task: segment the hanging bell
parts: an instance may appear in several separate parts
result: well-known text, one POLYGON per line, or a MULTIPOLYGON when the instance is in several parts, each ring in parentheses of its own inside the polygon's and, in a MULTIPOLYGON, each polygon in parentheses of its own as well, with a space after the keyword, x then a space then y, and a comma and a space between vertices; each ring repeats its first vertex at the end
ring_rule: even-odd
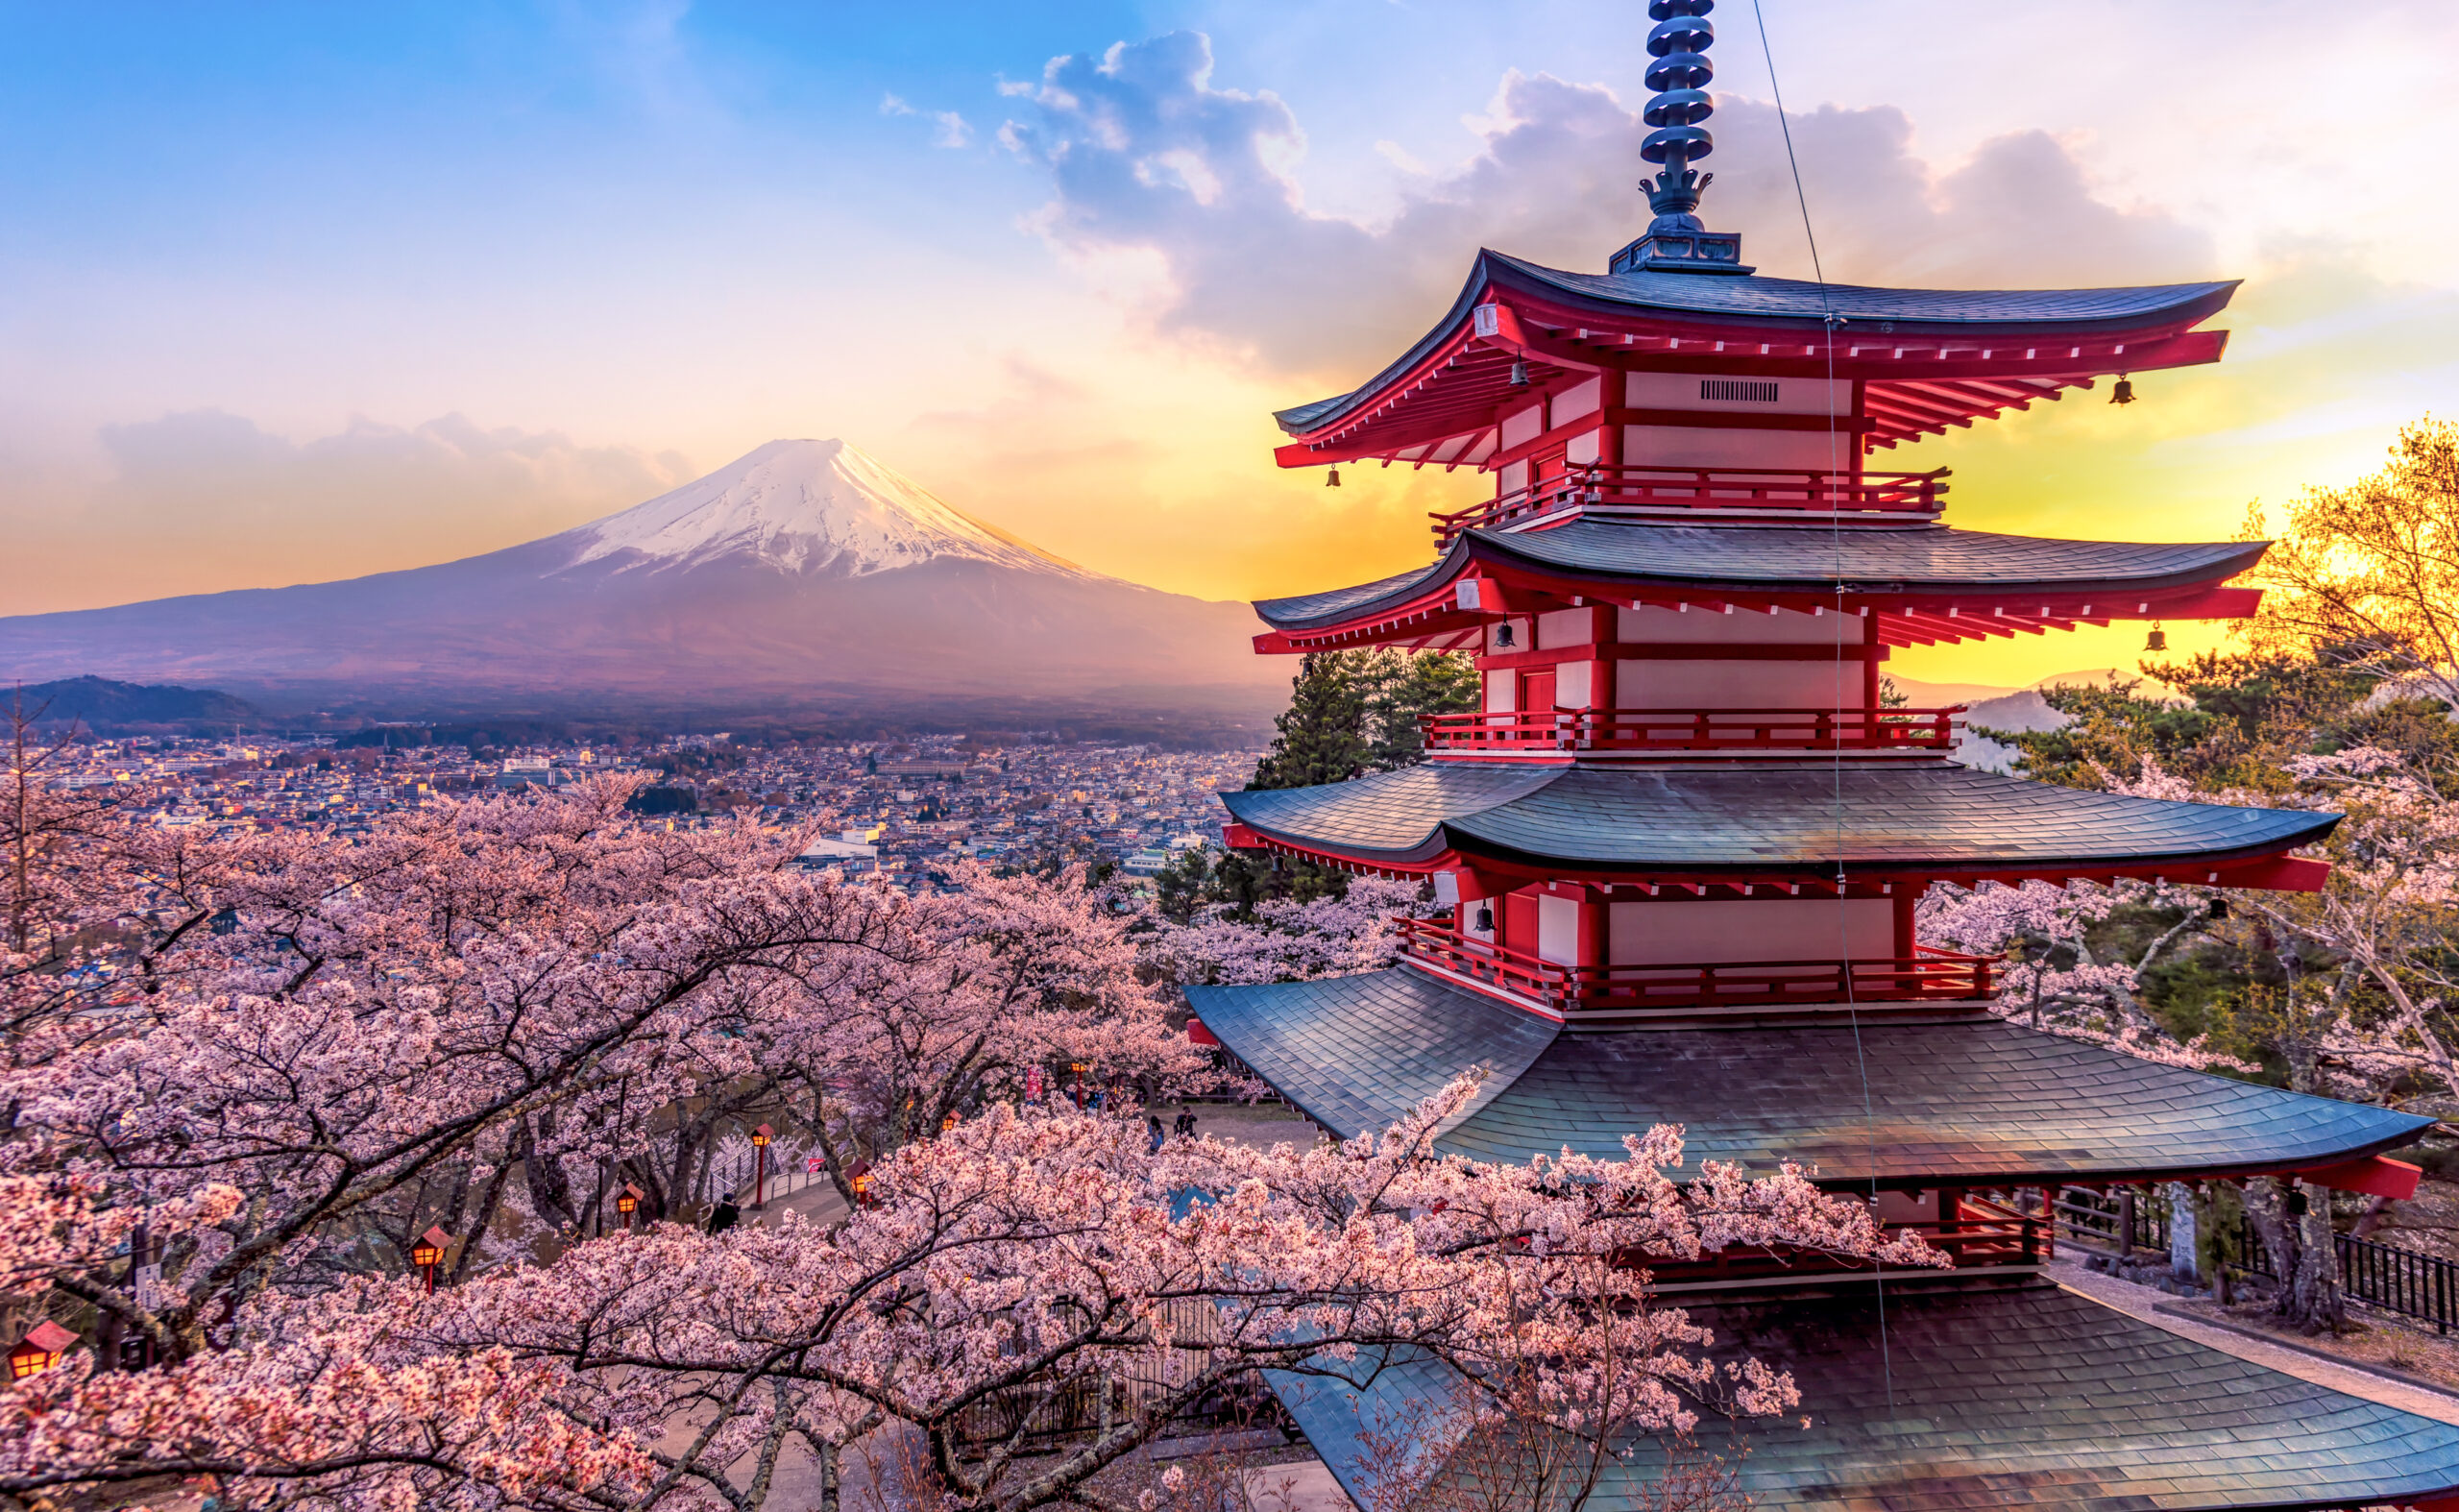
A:
POLYGON ((1336 465, 1327 471, 1326 481, 1326 487, 1337 488, 1342 486, 1340 476, 1336 465))
POLYGON ((2130 378, 2120 377, 2114 385, 2110 401, 2111 404, 2124 405, 2134 402, 2133 389, 2130 378))
POLYGON ((1525 361, 1515 359, 1510 370, 1509 382, 1510 386, 1516 388, 1524 388, 1530 385, 1530 378, 1525 361))
POLYGON ((1473 932, 1483 934, 1492 934, 1496 925, 1491 906, 1481 902, 1476 911, 1472 928, 1473 932))
POLYGON ((2144 647, 2146 651, 2166 651, 2168 647, 2164 630, 2156 623, 2150 631, 2144 647))

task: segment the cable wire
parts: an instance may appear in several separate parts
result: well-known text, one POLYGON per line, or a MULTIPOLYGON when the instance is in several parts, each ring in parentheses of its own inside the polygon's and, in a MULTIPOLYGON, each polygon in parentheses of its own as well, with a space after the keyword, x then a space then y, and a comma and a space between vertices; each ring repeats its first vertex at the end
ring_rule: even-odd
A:
MULTIPOLYGON (((1843 744, 1839 728, 1832 755, 1832 801, 1841 981, 1864 1106, 1865 1156, 1868 1164, 1871 1208, 1875 1227, 1880 1195, 1874 1107, 1851 966, 1852 947, 1844 849, 1843 744)), ((1842 471, 1836 397, 1836 334, 1843 320, 1835 312, 1818 250, 1761 1, 1751 2, 1820 300, 1824 338, 1829 478, 1842 471)), ((1847 586, 1842 560, 1840 505, 1831 511, 1831 547, 1838 618, 1834 685, 1837 708, 1844 707, 1844 641, 1842 631, 1847 586)), ((1890 1417, 1895 1410, 1887 1314, 1884 1263, 1873 1256, 1873 1280, 1885 1387, 1890 1417)), ((1863 638, 1864 656, 1873 652, 1879 615, 1872 611, 1863 638)), ((1875 728, 1876 709, 1863 711, 1864 726, 1875 728)))

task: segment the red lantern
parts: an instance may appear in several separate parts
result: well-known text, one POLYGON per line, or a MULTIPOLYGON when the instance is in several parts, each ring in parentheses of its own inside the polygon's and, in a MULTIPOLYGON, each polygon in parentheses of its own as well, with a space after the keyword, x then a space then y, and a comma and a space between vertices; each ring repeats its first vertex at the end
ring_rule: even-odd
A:
POLYGON ((433 1226, 413 1243, 410 1254, 411 1263, 424 1273, 427 1291, 430 1295, 434 1288, 435 1273, 451 1242, 450 1237, 438 1226, 433 1226))
POLYGON ((616 1207, 622 1218, 625 1231, 632 1229, 633 1216, 644 1194, 636 1184, 627 1183, 617 1196, 616 1207))
POLYGON ((753 1206, 755 1209, 765 1207, 766 1150, 773 1138, 773 1129, 764 1122, 753 1131, 751 1140, 755 1148, 757 1166, 753 1206))
POLYGON ((66 1351, 78 1342, 78 1336, 54 1322, 46 1320, 28 1331, 20 1343, 12 1350, 8 1355, 12 1380, 22 1380, 57 1366, 66 1351))

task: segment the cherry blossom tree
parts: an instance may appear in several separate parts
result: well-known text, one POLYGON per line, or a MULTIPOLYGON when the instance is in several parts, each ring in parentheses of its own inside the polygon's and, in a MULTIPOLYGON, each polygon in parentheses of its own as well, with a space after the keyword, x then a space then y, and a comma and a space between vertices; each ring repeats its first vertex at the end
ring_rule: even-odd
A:
POLYGON ((796 1460, 817 1462, 822 1505, 833 1505, 848 1446, 884 1431, 918 1439, 946 1507, 1132 1505, 1133 1453, 1189 1406, 1259 1367, 1337 1383, 1388 1351, 1419 1351, 1453 1372, 1485 1426, 1533 1416, 1604 1465, 1713 1411, 1763 1417, 1798 1404, 1789 1378, 1755 1359, 1709 1360, 1710 1333, 1654 1300, 1633 1256, 1682 1261, 1732 1247, 1810 1248, 1917 1265, 1946 1263, 1917 1240, 1880 1235, 1864 1203, 1822 1194, 1797 1167, 1757 1177, 1712 1162, 1680 1185, 1681 1136, 1668 1127, 1627 1138, 1621 1160, 1567 1155, 1504 1167, 1434 1155, 1433 1132, 1475 1088, 1463 1080, 1392 1130, 1338 1147, 1255 1149, 1185 1139, 1150 1153, 1130 1120, 1001 1105, 938 1138, 906 1144, 876 1168, 872 1203, 833 1232, 793 1221, 711 1235, 671 1224, 575 1245, 547 1264, 501 1267, 425 1300, 404 1281, 366 1278, 305 1300, 269 1289, 244 1304, 227 1345, 147 1378, 110 1377, 74 1364, 45 1378, 15 1436, 0 1435, 0 1495, 54 1493, 173 1473, 221 1475, 242 1495, 316 1495, 339 1505, 762 1507, 796 1460), (1026 1444, 1023 1427, 1065 1399, 1091 1393, 1108 1405, 1097 1425, 1053 1447, 1026 1444))
POLYGON ((1143 961, 1165 980, 1180 985, 1247 984, 1303 980, 1382 969, 1397 961, 1400 939, 1397 919, 1430 915, 1433 905, 1421 900, 1422 884, 1411 879, 1351 878, 1345 896, 1258 902, 1249 921, 1233 903, 1205 906, 1185 925, 1159 918, 1143 941, 1143 961))
MULTIPOLYGON (((1824 1197, 1794 1169, 1755 1179, 1716 1166, 1676 1186, 1677 1134, 1635 1135, 1625 1158, 1488 1167, 1432 1155, 1431 1131, 1471 1090, 1456 1086, 1397 1131, 1340 1149, 1254 1151, 1185 1139, 1150 1153, 1135 1121, 1018 1105, 1034 1066, 1074 1061, 1165 1084, 1193 1063, 1139 973, 1128 918, 1083 882, 964 876, 962 892, 918 900, 812 880, 784 866, 796 842, 738 822, 672 832, 631 821, 620 781, 399 815, 353 844, 284 834, 224 840, 113 821, 42 853, 39 958, 12 953, 0 1072, 12 1122, 0 1148, 0 1287, 75 1324, 88 1345, 10 1393, 0 1416, 0 1504, 54 1507, 175 1476, 207 1476, 239 1505, 757 1507, 796 1454, 833 1484, 849 1445, 918 1443, 954 1507, 1106 1506, 1131 1454, 1188 1404, 1260 1367, 1327 1375, 1373 1350, 1426 1350, 1486 1394, 1488 1418, 1535 1400, 1607 1453, 1627 1433, 1681 1432, 1699 1410, 1772 1411, 1789 1401, 1781 1376, 1705 1363, 1706 1338, 1609 1260, 1757 1244, 1869 1252, 1882 1245, 1863 1206, 1824 1197), (792 1221, 713 1235, 674 1222, 715 1147, 758 1114, 783 1114, 838 1170, 869 1159, 872 1200, 834 1231, 792 1221), (1026 1453, 1011 1426, 1086 1390, 1116 1409, 1056 1453, 1026 1453), (602 1204, 620 1179, 648 1191, 640 1232, 605 1232, 602 1204), (405 1260, 430 1226, 454 1240, 431 1297, 405 1260), (151 1369, 117 1370, 120 1336, 142 1341, 151 1369)), ((1366 894, 1331 922, 1365 951, 1396 899, 1366 894)))
POLYGON ((1917 905, 1916 929, 1923 941, 1969 953, 2006 958, 1992 1010, 2002 1017, 2166 1063, 2194 1068, 2253 1070, 2254 1066, 2210 1044, 2205 1036, 2180 1042, 2138 999, 2143 974, 2154 963, 2208 927, 2212 915, 2208 890, 2126 879, 2106 887, 2085 883, 2061 886, 2031 879, 2016 886, 1989 882, 1969 890, 1946 883, 1932 888, 1917 905), (2099 958, 2089 939, 2091 930, 2124 907, 2179 914, 2130 960, 2099 958))

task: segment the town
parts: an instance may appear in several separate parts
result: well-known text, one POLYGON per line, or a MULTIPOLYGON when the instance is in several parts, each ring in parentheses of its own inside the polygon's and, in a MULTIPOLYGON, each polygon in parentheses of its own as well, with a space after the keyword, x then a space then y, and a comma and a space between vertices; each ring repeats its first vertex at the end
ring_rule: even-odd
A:
POLYGON ((970 859, 997 868, 1044 870, 1078 862, 1131 882, 1156 874, 1175 852, 1219 845, 1226 816, 1214 793, 1243 786, 1259 752, 1172 753, 1142 746, 985 742, 964 736, 928 736, 893 743, 739 744, 725 732, 604 744, 529 745, 509 749, 419 744, 416 728, 381 728, 353 736, 222 741, 166 736, 83 739, 63 744, 50 765, 52 787, 64 793, 124 795, 132 815, 167 828, 195 828, 221 838, 286 830, 345 839, 363 834, 384 814, 496 792, 560 787, 609 773, 640 780, 631 807, 669 828, 691 828, 750 814, 763 828, 809 838, 797 865, 832 878, 924 891, 949 885, 949 867, 970 859))

